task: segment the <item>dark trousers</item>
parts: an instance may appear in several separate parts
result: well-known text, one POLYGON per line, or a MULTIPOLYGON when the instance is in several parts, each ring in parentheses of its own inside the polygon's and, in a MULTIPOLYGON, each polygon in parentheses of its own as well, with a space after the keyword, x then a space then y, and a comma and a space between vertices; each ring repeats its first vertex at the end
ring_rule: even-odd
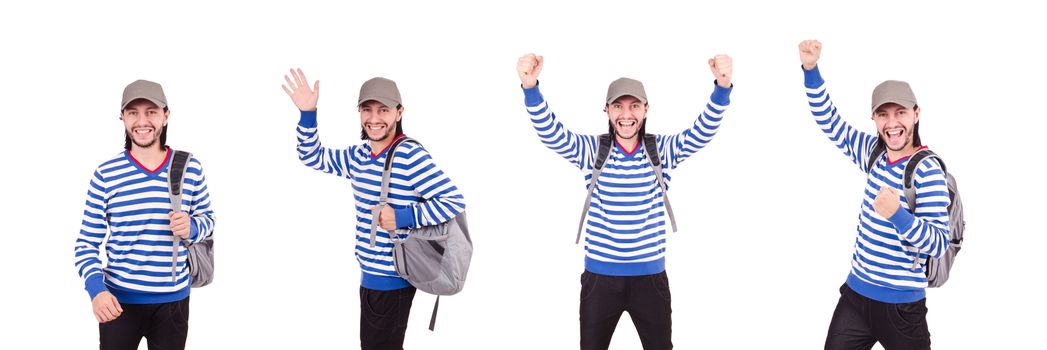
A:
POLYGON ((581 277, 580 313, 581 349, 607 349, 617 324, 623 312, 628 312, 635 326, 644 349, 649 350, 671 349, 671 299, 667 276, 664 271, 657 274, 641 276, 610 276, 597 274, 585 270, 581 277))
POLYGON ((147 340, 148 350, 169 350, 184 349, 188 330, 189 308, 189 296, 182 300, 173 302, 156 304, 134 304, 120 303, 123 313, 113 321, 99 324, 99 330, 100 350, 137 350, 140 342, 144 336, 147 340))
POLYGON ((896 304, 884 303, 862 296, 845 284, 840 289, 841 295, 830 325, 824 349, 831 350, 871 349, 877 341, 887 350, 916 349, 930 349, 930 336, 926 320, 927 309, 925 305, 926 298, 910 303, 896 304))
POLYGON ((374 290, 360 287, 360 332, 361 348, 365 350, 402 350, 406 332, 408 319, 416 288, 411 287, 388 291, 374 290))

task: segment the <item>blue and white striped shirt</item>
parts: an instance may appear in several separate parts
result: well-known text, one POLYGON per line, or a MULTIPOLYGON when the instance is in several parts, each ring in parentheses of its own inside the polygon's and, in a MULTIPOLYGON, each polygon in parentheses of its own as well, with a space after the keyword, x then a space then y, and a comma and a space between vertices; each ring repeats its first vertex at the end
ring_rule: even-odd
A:
MULTIPOLYGON (((184 245, 179 244, 176 281, 172 281, 172 248, 175 237, 170 229, 169 215, 171 208, 168 186, 168 171, 173 153, 169 148, 164 163, 156 170, 145 169, 127 150, 103 163, 96 170, 89 186, 81 229, 74 247, 75 265, 89 295, 92 299, 101 291, 110 291, 121 303, 138 304, 154 304, 181 300, 189 295, 191 282, 186 264, 187 250, 184 245), (110 236, 105 246, 108 263, 103 267, 100 258, 100 247, 108 232, 110 236)), ((191 218, 189 241, 198 242, 210 235, 214 226, 214 218, 207 186, 200 162, 192 156, 183 179, 182 208, 191 218)))
MULTIPOLYGON (((662 192, 657 183, 655 174, 642 146, 627 151, 616 142, 593 191, 591 206, 586 218, 585 262, 587 270, 599 274, 618 276, 634 276, 660 273, 665 270, 666 222, 662 192)), ((540 140, 550 149, 565 158, 584 173, 586 184, 590 182, 593 170, 593 160, 597 154, 598 136, 576 134, 566 129, 552 112, 537 86, 524 90, 526 108, 540 140)), ((719 127, 724 111, 729 104, 729 96, 732 89, 716 85, 709 102, 691 127, 675 135, 656 135, 660 159, 665 168, 663 173, 667 188, 671 179, 671 171, 686 159, 709 143, 719 127)))
MULTIPOLYGON (((900 204, 905 202, 902 186, 904 171, 910 157, 891 161, 885 153, 874 165, 867 178, 860 213, 851 271, 846 283, 858 293, 875 300, 890 303, 907 303, 924 299, 927 282, 924 269, 927 257, 939 257, 949 245, 949 219, 947 208, 950 203, 945 175, 937 161, 925 158, 918 166, 914 178, 916 193, 916 213, 911 213, 906 205, 901 205, 892 217, 884 218, 875 211, 873 203, 882 186, 889 186, 898 191, 900 204), (916 271, 910 270, 916 254, 921 263, 916 271)), ((841 118, 831 100, 817 66, 809 71, 804 70, 806 92, 812 113, 817 123, 830 139, 861 171, 865 171, 878 137, 856 130, 841 118)))
MULTIPOLYGON (((332 149, 321 146, 317 130, 317 111, 302 111, 297 130, 299 159, 307 166, 326 173, 348 178, 351 182, 355 201, 356 219, 355 227, 356 243, 356 256, 363 271, 361 285, 366 288, 377 290, 393 290, 411 286, 395 272, 392 257, 392 243, 388 232, 379 226, 376 239, 376 247, 370 247, 371 208, 378 204, 387 148, 374 154, 369 143, 352 146, 347 149, 332 149)), ((453 218, 465 210, 464 198, 448 177, 435 165, 427 151, 417 143, 403 143, 396 150, 392 165, 388 204, 394 208, 398 228, 412 228, 440 224, 453 218)), ((398 238, 407 238, 401 234, 398 238)))

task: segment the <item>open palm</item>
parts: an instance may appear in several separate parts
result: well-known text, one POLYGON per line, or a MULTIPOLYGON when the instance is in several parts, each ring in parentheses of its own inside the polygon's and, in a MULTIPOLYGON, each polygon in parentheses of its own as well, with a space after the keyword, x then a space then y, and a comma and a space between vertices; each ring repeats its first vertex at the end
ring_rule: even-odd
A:
POLYGON ((300 69, 290 69, 291 77, 285 75, 286 84, 281 86, 299 110, 306 111, 316 110, 319 91, 319 81, 315 81, 311 90, 303 71, 300 69))

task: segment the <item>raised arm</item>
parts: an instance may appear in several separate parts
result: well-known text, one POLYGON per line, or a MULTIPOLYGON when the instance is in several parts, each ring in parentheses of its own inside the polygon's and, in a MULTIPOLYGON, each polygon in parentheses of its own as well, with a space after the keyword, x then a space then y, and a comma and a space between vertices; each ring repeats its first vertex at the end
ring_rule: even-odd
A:
POLYGON ((590 135, 578 135, 565 128, 557 119, 555 114, 550 110, 547 103, 538 88, 538 77, 544 64, 544 57, 533 54, 528 54, 519 58, 517 68, 525 98, 525 105, 533 126, 543 144, 573 164, 580 169, 584 170, 592 167, 592 159, 595 154, 596 136, 590 135))

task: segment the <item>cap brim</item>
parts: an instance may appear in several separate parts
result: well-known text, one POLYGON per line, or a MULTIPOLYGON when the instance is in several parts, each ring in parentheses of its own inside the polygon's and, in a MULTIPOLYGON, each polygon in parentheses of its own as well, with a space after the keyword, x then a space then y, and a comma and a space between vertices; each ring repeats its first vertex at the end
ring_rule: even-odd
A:
POLYGON ((358 107, 362 106, 365 103, 369 101, 376 101, 388 107, 392 108, 396 108, 396 107, 401 104, 393 100, 381 97, 369 97, 365 98, 362 98, 358 104, 358 107))
POLYGON ((612 98, 609 98, 606 103, 609 104, 625 96, 631 96, 641 101, 642 103, 647 104, 647 102, 646 98, 640 97, 635 95, 631 93, 621 93, 616 95, 612 95, 612 98))
POLYGON ((137 96, 129 99, 122 105, 121 110, 126 109, 128 105, 137 100, 142 99, 147 100, 151 102, 155 105, 162 109, 167 107, 167 104, 161 101, 155 99, 151 97, 143 96, 137 96))
POLYGON ((914 101, 902 100, 889 99, 881 102, 877 104, 872 108, 872 112, 875 112, 883 105, 892 103, 897 104, 907 109, 913 109, 916 104, 914 101))

